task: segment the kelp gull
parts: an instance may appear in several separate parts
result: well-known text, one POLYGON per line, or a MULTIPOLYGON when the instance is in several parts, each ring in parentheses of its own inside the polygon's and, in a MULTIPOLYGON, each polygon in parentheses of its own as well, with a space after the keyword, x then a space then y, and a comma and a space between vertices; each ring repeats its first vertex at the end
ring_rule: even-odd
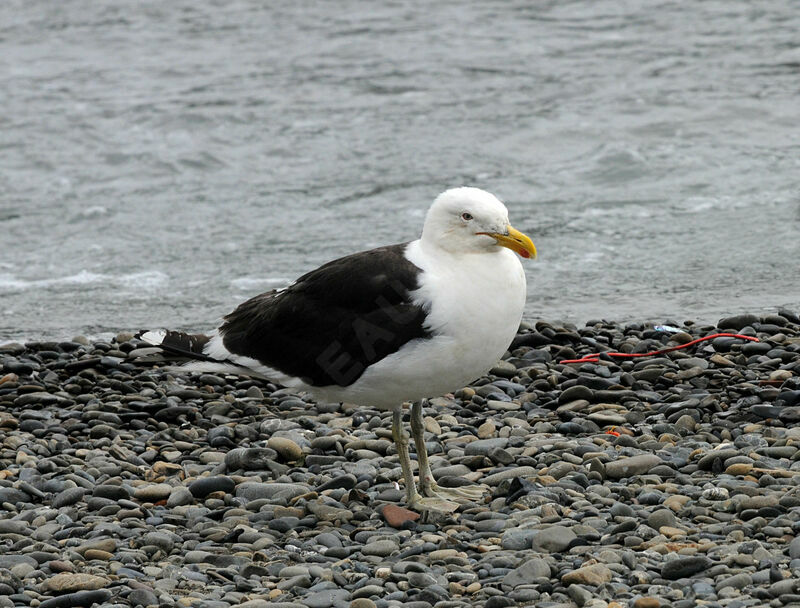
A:
POLYGON ((537 256, 532 239, 510 226, 506 207, 493 195, 477 188, 463 187, 446 191, 435 199, 427 214, 420 239, 337 258, 300 277, 288 287, 258 295, 238 306, 210 336, 162 330, 143 332, 139 337, 152 345, 196 359, 184 367, 188 370, 226 372, 262 377, 328 402, 346 402, 393 411, 392 429, 405 482, 407 501, 411 507, 452 512, 458 505, 451 500, 475 500, 483 494, 482 487, 443 488, 434 483, 423 438, 422 399, 455 390, 486 373, 504 353, 518 330, 526 297, 526 282, 522 266, 516 254, 526 258, 537 256), (408 447, 408 436, 401 426, 402 404, 411 401, 411 429, 418 456, 420 490, 415 487, 408 447))

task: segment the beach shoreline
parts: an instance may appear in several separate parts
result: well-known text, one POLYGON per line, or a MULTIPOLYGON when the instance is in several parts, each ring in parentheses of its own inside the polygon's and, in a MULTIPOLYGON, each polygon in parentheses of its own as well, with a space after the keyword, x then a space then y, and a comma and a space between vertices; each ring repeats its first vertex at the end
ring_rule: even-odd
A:
POLYGON ((130 605, 134 606, 426 608, 530 606, 745 606, 800 605, 800 318, 791 310, 773 314, 732 316, 714 325, 590 322, 581 327, 540 321, 524 325, 506 356, 483 378, 446 396, 432 396, 425 407, 425 437, 434 473, 443 485, 485 483, 485 501, 463 505, 453 515, 419 515, 404 508, 403 482, 390 430, 391 413, 345 404, 318 403, 261 380, 221 374, 188 374, 128 333, 107 341, 72 340, 0 345, 0 543, 0 606, 130 605), (562 363, 606 350, 640 354, 680 346, 713 333, 737 333, 757 340, 723 336, 666 353, 624 360, 605 355, 594 361, 562 363))

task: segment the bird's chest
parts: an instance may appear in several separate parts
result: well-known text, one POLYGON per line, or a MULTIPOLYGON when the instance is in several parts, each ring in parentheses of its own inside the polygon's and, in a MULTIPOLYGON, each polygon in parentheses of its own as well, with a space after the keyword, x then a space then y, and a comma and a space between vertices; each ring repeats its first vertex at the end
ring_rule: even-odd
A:
POLYGON ((428 322, 431 330, 453 340, 455 348, 464 352, 463 356, 480 360, 491 359, 491 363, 503 354, 517 331, 525 303, 526 288, 524 274, 521 266, 510 251, 508 256, 504 253, 497 256, 475 256, 477 259, 433 269, 423 288, 427 293, 429 312, 428 322))

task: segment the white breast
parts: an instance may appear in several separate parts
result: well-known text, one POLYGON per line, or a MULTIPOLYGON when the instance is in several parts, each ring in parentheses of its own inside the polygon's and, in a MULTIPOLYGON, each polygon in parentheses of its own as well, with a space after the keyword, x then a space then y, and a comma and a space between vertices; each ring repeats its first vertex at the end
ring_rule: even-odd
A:
POLYGON ((430 302, 428 321, 429 329, 438 335, 451 338, 455 343, 448 366, 460 367, 467 382, 483 374, 504 354, 517 331, 522 317, 526 298, 526 282, 521 262, 511 250, 499 247, 493 253, 477 253, 460 256, 426 256, 417 242, 411 244, 407 253, 408 258, 424 270, 422 285, 416 295, 419 300, 430 302))

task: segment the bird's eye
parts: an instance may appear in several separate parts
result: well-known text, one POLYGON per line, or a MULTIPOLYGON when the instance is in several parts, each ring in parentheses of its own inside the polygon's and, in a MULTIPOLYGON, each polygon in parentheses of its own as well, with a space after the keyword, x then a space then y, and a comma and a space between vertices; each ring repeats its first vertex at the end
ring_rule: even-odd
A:
POLYGON ((461 219, 464 221, 470 221, 474 218, 473 217, 470 213, 466 212, 463 212, 461 215, 461 219))

